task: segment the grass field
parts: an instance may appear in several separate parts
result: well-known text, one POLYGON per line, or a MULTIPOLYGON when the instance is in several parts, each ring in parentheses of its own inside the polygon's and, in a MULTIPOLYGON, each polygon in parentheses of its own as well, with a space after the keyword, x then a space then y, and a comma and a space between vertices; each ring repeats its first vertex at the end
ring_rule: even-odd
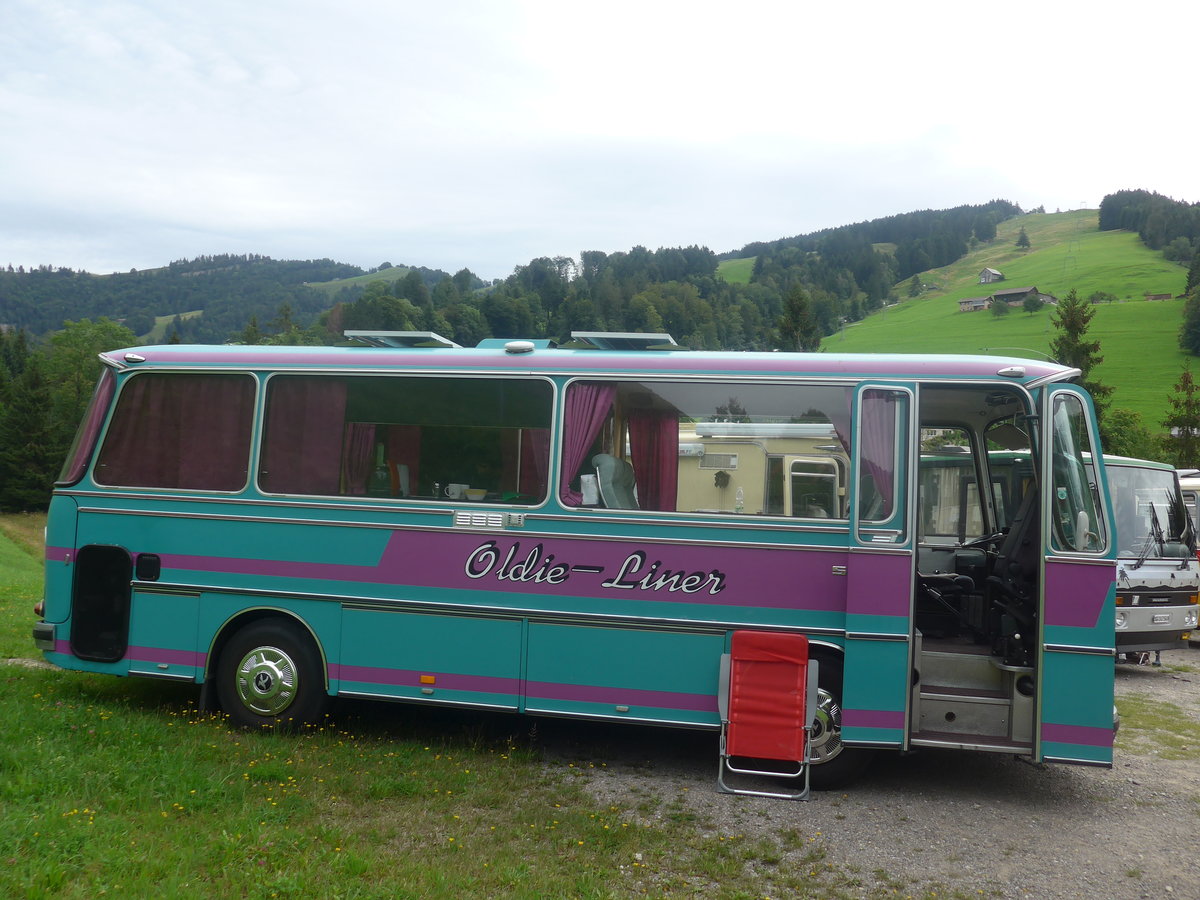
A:
POLYGON ((754 257, 720 261, 718 265, 718 276, 727 282, 733 284, 749 284, 753 270, 755 259, 754 257))
POLYGON ((395 266, 391 268, 358 276, 324 282, 315 282, 307 285, 331 296, 343 288, 355 285, 365 286, 375 281, 384 281, 390 284, 403 279, 410 271, 409 267, 395 266))
POLYGON ((0 515, 0 659, 19 657, 30 657, 34 655, 31 634, 34 621, 33 606, 41 598, 43 578, 43 536, 46 516, 42 514, 0 515))

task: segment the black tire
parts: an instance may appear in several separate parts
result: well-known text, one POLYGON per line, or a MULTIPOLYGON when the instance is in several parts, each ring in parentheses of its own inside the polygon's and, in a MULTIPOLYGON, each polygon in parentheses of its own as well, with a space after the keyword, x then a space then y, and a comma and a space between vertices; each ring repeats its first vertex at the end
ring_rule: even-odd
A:
POLYGON ((810 741, 810 784, 813 790, 832 790, 848 784, 858 777, 870 762, 873 751, 861 748, 850 748, 843 745, 841 739, 841 705, 843 674, 841 661, 822 657, 818 659, 818 711, 813 723, 814 728, 810 741))
POLYGON ((271 728, 282 731, 315 724, 322 720, 329 704, 321 658, 313 639, 298 623, 288 619, 272 618, 250 624, 236 632, 220 653, 216 669, 217 693, 220 705, 236 726, 246 728, 271 728))

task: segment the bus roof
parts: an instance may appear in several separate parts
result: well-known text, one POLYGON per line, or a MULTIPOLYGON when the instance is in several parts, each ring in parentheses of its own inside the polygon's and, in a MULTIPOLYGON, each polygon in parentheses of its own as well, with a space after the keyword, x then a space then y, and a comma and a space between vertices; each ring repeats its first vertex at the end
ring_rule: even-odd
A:
POLYGON ((366 371, 408 369, 459 371, 468 370, 501 370, 576 373, 582 372, 755 375, 759 376, 810 375, 837 377, 917 378, 928 379, 1003 379, 1024 384, 1036 381, 1066 381, 1078 375, 1079 370, 1043 361, 983 355, 860 354, 660 350, 644 351, 545 348, 528 341, 509 341, 506 345, 475 348, 432 347, 416 348, 236 345, 159 345, 119 349, 99 354, 104 363, 119 370, 158 368, 282 370, 334 369, 344 371, 366 371))
POLYGON ((1171 464, 1150 460, 1126 457, 1109 454, 1104 454, 1103 459, 1106 466, 1120 466, 1132 468, 1147 468, 1170 471, 1175 471, 1171 464))

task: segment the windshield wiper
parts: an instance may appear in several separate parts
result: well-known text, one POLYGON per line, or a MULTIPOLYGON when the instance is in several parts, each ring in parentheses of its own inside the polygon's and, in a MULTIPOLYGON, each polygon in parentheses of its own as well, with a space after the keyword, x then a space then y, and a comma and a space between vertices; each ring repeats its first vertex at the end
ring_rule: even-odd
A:
POLYGON ((1131 568, 1135 569, 1143 565, 1152 547, 1157 545, 1159 558, 1163 556, 1165 541, 1164 533, 1158 518, 1155 505, 1151 501, 1149 504, 1151 524, 1150 532, 1146 537, 1143 547, 1136 562, 1131 568))

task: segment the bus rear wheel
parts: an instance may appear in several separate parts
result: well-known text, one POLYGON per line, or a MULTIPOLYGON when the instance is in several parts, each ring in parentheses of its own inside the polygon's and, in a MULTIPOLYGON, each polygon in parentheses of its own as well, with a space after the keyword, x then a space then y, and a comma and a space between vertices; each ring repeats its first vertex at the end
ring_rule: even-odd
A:
POLYGON ((294 621, 282 619, 270 619, 255 622, 237 631, 221 651, 216 669, 217 693, 222 708, 238 727, 289 730, 320 721, 328 707, 323 668, 318 651, 311 637, 294 621))
POLYGON ((841 742, 842 716, 841 703, 843 672, 841 662, 821 657, 819 661, 817 710, 813 720, 809 746, 810 760, 810 784, 814 790, 830 790, 846 785, 858 777, 871 760, 871 751, 860 748, 848 748, 841 742))

